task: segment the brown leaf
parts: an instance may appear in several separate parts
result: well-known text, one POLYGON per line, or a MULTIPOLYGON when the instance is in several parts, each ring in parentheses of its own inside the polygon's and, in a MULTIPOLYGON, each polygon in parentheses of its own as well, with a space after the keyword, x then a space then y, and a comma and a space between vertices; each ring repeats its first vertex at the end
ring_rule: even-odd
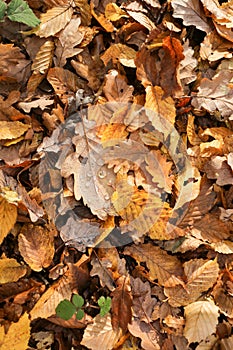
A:
POLYGON ((225 58, 230 58, 232 57, 232 53, 230 51, 233 47, 232 43, 224 39, 218 35, 216 31, 212 31, 205 36, 204 41, 201 43, 200 48, 200 55, 203 60, 208 59, 209 62, 214 62, 220 59, 225 58))
POLYGON ((182 281, 183 273, 183 269, 181 264, 179 260, 174 256, 170 255, 165 251, 158 247, 148 243, 149 244, 134 245, 125 248, 124 253, 133 257, 139 263, 145 262, 149 270, 149 274, 151 281, 157 279, 160 285, 170 287, 185 283, 182 281))
POLYGON ((114 44, 109 47, 104 53, 101 57, 106 67, 108 63, 112 59, 113 63, 117 63, 118 61, 124 66, 128 67, 135 68, 135 65, 134 60, 136 56, 136 51, 130 47, 126 45, 120 43, 118 44, 114 44))
POLYGON ((30 125, 28 124, 23 124, 22 122, 16 121, 14 122, 0 121, 0 140, 12 139, 16 139, 25 133, 30 127, 30 125))
POLYGON ((165 96, 171 96, 178 97, 182 95, 182 89, 180 81, 179 72, 179 64, 185 57, 183 54, 183 48, 179 40, 175 38, 169 36, 163 39, 163 55, 161 61, 161 67, 162 69, 160 73, 160 83, 165 93, 165 96))
POLYGON ((53 258, 54 252, 54 245, 52 233, 47 229, 40 226, 34 226, 30 224, 28 225, 24 225, 20 232, 18 238, 19 250, 26 263, 35 271, 40 271, 44 268, 47 268, 51 263, 53 258))
POLYGON ((117 21, 123 17, 129 18, 128 17, 127 13, 114 3, 113 2, 111 3, 107 3, 106 7, 105 8, 105 17, 109 20, 115 22, 113 21, 117 21))
POLYGON ((79 11, 80 11, 81 19, 81 24, 84 26, 90 26, 91 22, 92 15, 91 14, 91 8, 87 0, 74 0, 75 5, 77 6, 79 11))
POLYGON ((118 285, 116 289, 111 293, 112 297, 112 326, 115 331, 119 330, 120 327, 122 331, 125 334, 128 328, 128 324, 131 323, 132 315, 132 309, 131 311, 132 304, 131 287, 130 289, 129 279, 123 276, 118 279, 117 284, 118 285), (124 315, 124 317, 121 316, 124 315))
POLYGON ((127 102, 128 102, 132 101, 133 97, 132 93, 133 93, 134 88, 132 86, 128 85, 124 76, 120 74, 117 70, 110 70, 108 74, 105 77, 105 83, 103 87, 103 91, 108 101, 127 102))
POLYGON ((159 332, 157 332, 155 328, 151 327, 151 325, 140 321, 136 319, 134 321, 133 319, 132 324, 128 324, 129 332, 136 337, 139 337, 141 340, 141 346, 146 350, 159 350, 161 349, 160 344, 160 337, 159 332))
POLYGON ((148 86, 152 85, 153 86, 158 85, 159 69, 158 64, 159 63, 155 64, 156 57, 154 53, 150 50, 149 50, 144 46, 143 46, 140 51, 137 52, 135 59, 135 63, 137 70, 136 69, 137 78, 142 84, 145 88, 148 86))
POLYGON ((91 9, 91 13, 92 15, 106 31, 107 32, 113 32, 115 28, 114 27, 112 23, 103 15, 105 14, 100 13, 98 14, 94 9, 94 5, 92 1, 90 5, 91 9))

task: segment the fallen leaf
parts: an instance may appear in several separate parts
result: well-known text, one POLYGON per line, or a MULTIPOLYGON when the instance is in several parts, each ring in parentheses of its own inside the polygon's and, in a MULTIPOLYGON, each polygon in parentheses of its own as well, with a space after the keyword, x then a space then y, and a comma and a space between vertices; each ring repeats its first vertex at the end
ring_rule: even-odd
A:
POLYGON ((101 57, 101 58, 104 63, 106 67, 108 63, 111 60, 115 63, 119 61, 122 65, 128 67, 135 68, 135 65, 134 60, 136 56, 136 51, 130 47, 126 45, 120 43, 118 44, 114 44, 109 47, 104 53, 101 57))
POLYGON ((17 216, 17 206, 8 202, 4 197, 0 196, 0 220, 1 224, 0 229, 0 243, 1 245, 4 239, 8 234, 14 226, 16 222, 17 216))
POLYGON ((212 31, 205 36, 204 40, 201 44, 200 47, 200 55, 203 60, 207 59, 210 62, 214 62, 223 58, 230 58, 232 57, 232 53, 228 51, 231 49, 232 45, 229 41, 225 40, 218 35, 215 31, 212 31))
POLYGON ((151 325, 144 322, 140 321, 136 319, 132 321, 132 324, 129 324, 128 329, 129 327, 129 332, 136 337, 139 337, 141 340, 141 346, 146 350, 160 350, 161 348, 159 344, 160 344, 160 339, 159 332, 157 332, 155 328, 151 327, 151 325))
POLYGON ((105 83, 103 87, 103 91, 108 101, 129 102, 132 100, 133 96, 133 87, 127 84, 127 83, 124 76, 120 74, 117 70, 110 70, 108 74, 106 74, 105 79, 105 83))
POLYGON ((209 300, 210 301, 198 301, 191 304, 185 307, 185 317, 186 321, 184 331, 184 336, 188 339, 189 343, 195 342, 199 342, 204 339, 208 336, 215 332, 218 320, 219 314, 219 308, 215 305, 213 301, 209 300))
POLYGON ((112 2, 113 3, 108 3, 105 8, 105 17, 109 20, 115 22, 113 21, 117 21, 123 17, 128 17, 127 13, 119 7, 119 6, 112 2))
POLYGON ((0 331, 0 346, 1 350, 6 350, 10 349, 15 350, 24 350, 28 347, 28 343, 30 338, 30 321, 27 313, 23 313, 25 314, 20 318, 18 322, 14 323, 11 324, 9 328, 7 333, 5 335, 4 326, 1 326, 0 331))
POLYGON ((103 318, 99 315, 97 315, 94 319, 94 323, 87 326, 84 332, 84 334, 82 340, 80 344, 87 347, 88 348, 94 350, 99 350, 100 348, 103 350, 111 350, 117 342, 120 336, 120 332, 119 330, 117 331, 113 330, 111 323, 111 318, 110 314, 106 314, 103 318))
POLYGON ((17 281, 27 273, 27 267, 24 265, 19 264, 15 259, 11 258, 1 258, 0 261, 0 283, 3 284, 17 281))
POLYGON ((54 101, 46 98, 47 97, 41 97, 40 99, 34 100, 30 102, 19 102, 17 106, 25 111, 23 112, 30 113, 31 109, 34 108, 41 108, 39 109, 43 110, 47 108, 54 103, 54 101))
POLYGON ((20 232, 18 238, 19 250, 25 262, 35 271, 40 271, 44 268, 47 268, 51 263, 53 258, 54 252, 54 245, 52 233, 47 229, 40 226, 36 226, 30 225, 24 225, 20 232))
POLYGON ((30 127, 30 125, 29 124, 25 124, 21 122, 17 121, 11 122, 4 121, 0 121, 0 140, 12 139, 16 139, 25 133, 30 127))

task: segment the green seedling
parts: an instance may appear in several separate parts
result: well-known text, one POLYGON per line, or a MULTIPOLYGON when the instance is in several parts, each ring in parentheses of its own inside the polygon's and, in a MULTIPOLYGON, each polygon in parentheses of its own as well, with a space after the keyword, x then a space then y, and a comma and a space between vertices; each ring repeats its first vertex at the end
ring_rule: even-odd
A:
POLYGON ((22 23, 23 23, 31 27, 35 27, 39 25, 40 21, 35 15, 31 9, 26 1, 22 0, 11 0, 9 4, 6 4, 4 0, 0 0, 0 21, 2 21, 6 15, 11 21, 22 23))

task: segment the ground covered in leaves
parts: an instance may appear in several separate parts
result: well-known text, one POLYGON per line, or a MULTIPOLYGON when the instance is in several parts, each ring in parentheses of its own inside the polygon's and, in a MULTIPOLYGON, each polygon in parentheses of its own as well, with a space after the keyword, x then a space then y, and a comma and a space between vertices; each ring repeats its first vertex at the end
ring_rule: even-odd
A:
POLYGON ((90 0, 20 0, 4 1, 0 0, 0 302, 0 349, 107 350, 113 349, 178 350, 233 350, 233 239, 232 235, 233 207, 233 1, 208 0, 90 0), (67 310, 57 309, 59 303, 65 300, 67 310))

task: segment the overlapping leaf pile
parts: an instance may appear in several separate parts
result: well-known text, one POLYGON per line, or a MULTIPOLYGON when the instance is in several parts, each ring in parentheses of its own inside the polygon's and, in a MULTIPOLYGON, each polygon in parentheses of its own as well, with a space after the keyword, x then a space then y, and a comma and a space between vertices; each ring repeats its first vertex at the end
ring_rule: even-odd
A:
POLYGON ((192 350, 231 349, 233 345, 232 319, 233 315, 233 241, 232 237, 233 205, 233 84, 232 1, 201 0, 137 1, 38 0, 27 2, 41 22, 37 27, 31 28, 5 18, 0 25, 0 266, 0 349, 99 349, 192 350), (72 293, 79 293, 85 300, 85 316, 81 321, 74 318, 63 320, 54 314, 60 300, 71 298, 72 293), (103 317, 97 314, 98 300, 101 295, 112 297, 112 311, 103 317))

